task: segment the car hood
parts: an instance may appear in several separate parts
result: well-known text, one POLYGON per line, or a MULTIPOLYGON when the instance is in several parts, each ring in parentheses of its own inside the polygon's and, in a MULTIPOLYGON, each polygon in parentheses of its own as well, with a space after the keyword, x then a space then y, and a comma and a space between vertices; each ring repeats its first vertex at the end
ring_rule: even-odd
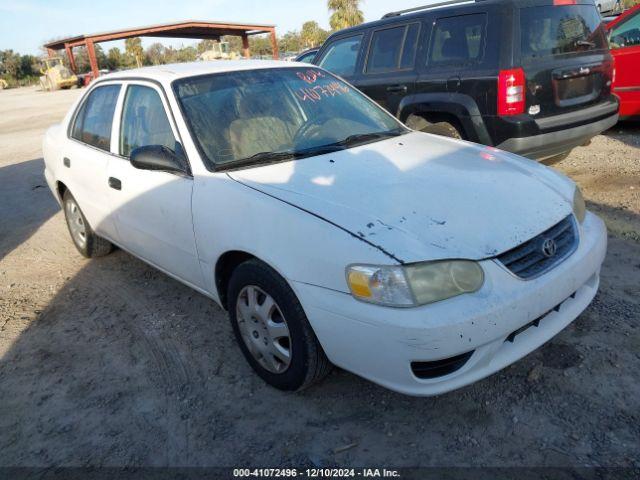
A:
POLYGON ((334 224, 380 249, 397 261, 405 263, 445 258, 483 259, 504 252, 533 237, 566 217, 572 210, 573 183, 564 177, 536 163, 493 148, 417 132, 412 133, 320 156, 229 172, 231 178, 250 187, 282 200, 334 224))

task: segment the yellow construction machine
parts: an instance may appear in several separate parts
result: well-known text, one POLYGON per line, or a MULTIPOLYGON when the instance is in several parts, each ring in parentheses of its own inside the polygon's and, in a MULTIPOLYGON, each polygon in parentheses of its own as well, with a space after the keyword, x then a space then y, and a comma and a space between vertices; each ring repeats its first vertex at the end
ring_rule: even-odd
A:
POLYGON ((47 57, 42 60, 44 66, 41 70, 40 85, 44 91, 52 91, 77 86, 78 82, 77 76, 68 68, 63 63, 62 58, 58 57, 47 57))

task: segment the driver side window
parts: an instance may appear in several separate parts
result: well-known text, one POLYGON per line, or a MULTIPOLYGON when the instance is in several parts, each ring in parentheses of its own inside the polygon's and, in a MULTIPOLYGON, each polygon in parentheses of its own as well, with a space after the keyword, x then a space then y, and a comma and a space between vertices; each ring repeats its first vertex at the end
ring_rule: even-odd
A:
POLYGON ((362 35, 358 35, 338 40, 330 46, 318 65, 338 75, 345 77, 354 75, 361 43, 362 39, 362 35))
POLYGON ((130 85, 127 90, 124 102, 120 132, 120 144, 119 149, 122 156, 129 157, 134 149, 145 146, 154 145, 161 145, 175 151, 176 145, 176 140, 174 136, 161 99, 157 91, 149 87, 138 85, 130 85))

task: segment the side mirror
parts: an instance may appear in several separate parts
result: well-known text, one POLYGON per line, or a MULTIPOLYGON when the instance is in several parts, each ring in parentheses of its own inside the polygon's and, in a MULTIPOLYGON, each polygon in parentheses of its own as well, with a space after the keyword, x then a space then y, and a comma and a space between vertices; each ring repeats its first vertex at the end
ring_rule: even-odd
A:
POLYGON ((135 149, 131 152, 130 161, 132 165, 136 168, 144 170, 151 170, 190 175, 189 167, 184 153, 180 144, 176 142, 176 152, 163 145, 152 145, 140 147, 135 149))

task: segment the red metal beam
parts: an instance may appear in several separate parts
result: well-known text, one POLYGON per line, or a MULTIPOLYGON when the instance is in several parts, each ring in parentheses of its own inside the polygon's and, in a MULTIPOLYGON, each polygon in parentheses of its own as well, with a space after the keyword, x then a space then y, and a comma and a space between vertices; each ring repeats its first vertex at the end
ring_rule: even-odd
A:
POLYGON ((93 41, 88 39, 86 41, 86 47, 92 73, 93 73, 93 78, 97 78, 99 75, 99 69, 93 41))
POLYGON ((250 56, 249 41, 246 33, 245 33, 241 35, 242 41, 242 55, 249 60, 250 56))
POLYGON ((70 67, 73 73, 77 75, 77 69, 74 56, 73 54, 72 47, 68 45, 65 45, 65 49, 69 62, 70 67))
POLYGON ((272 28, 270 32, 270 36, 273 54, 273 58, 276 60, 280 59, 279 58, 279 53, 276 34, 275 28, 272 28))

